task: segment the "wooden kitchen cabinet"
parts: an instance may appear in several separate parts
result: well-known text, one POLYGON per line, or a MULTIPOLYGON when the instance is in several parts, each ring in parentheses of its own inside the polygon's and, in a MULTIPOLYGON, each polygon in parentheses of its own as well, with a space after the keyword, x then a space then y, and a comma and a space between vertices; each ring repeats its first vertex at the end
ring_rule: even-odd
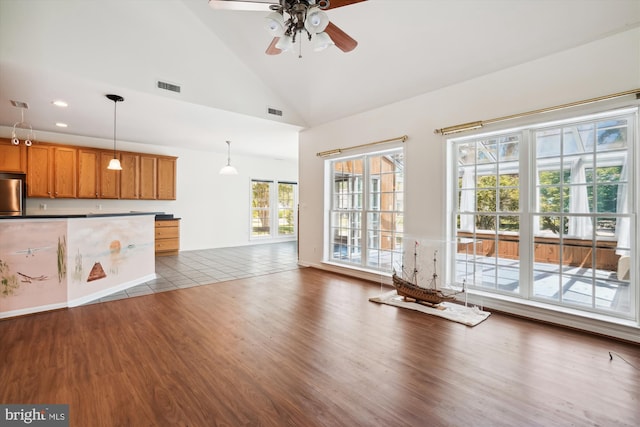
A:
POLYGON ((19 173, 27 173, 27 148, 22 141, 19 145, 13 145, 10 139, 1 138, 0 141, 0 172, 19 173))
POLYGON ((53 162, 52 172, 53 170, 53 185, 54 197, 59 198, 77 198, 77 149, 68 147, 52 147, 53 154, 52 158, 53 162))
POLYGON ((170 157, 158 157, 157 162, 157 198, 161 200, 176 200, 176 158, 170 157))
POLYGON ((152 200, 157 198, 157 156, 132 153, 121 153, 120 157, 121 165, 123 169, 120 173, 120 199, 143 199, 152 200))
POLYGON ((78 167, 77 194, 78 198, 85 198, 94 199, 99 197, 98 174, 99 152, 98 150, 88 148, 86 149, 78 149, 78 167))
POLYGON ((34 197, 59 198, 75 198, 77 194, 76 180, 77 174, 77 149, 69 147, 58 147, 43 145, 32 145, 27 151, 27 197, 34 197))
POLYGON ((120 171, 107 169, 109 163, 113 157, 113 152, 107 151, 100 151, 99 155, 100 159, 98 172, 99 178, 99 198, 106 199, 118 199, 120 196, 120 171))
POLYGON ((50 150, 48 146, 33 145, 28 149, 27 176, 27 197, 39 197, 48 198, 52 197, 51 169, 52 165, 50 150))
POLYGON ((140 156, 134 153, 120 153, 120 159, 122 170, 120 173, 120 199, 140 199, 140 156))
POLYGON ((147 199, 151 200, 156 199, 157 195, 157 157, 149 155, 139 155, 139 161, 140 171, 139 175, 140 183, 140 199, 147 199))
POLYGON ((48 143, 36 143, 29 148, 23 145, 15 146, 7 139, 0 139, 0 172, 22 172, 27 174, 27 197, 40 198, 126 199, 152 200, 156 199, 169 200, 176 200, 176 157, 132 152, 121 152, 117 153, 123 169, 119 171, 108 170, 107 166, 113 157, 113 151, 104 149, 63 145, 48 143))
POLYGON ((180 225, 180 218, 175 219, 159 220, 155 220, 155 252, 157 256, 168 255, 177 255, 179 251, 180 231, 179 227, 180 225))

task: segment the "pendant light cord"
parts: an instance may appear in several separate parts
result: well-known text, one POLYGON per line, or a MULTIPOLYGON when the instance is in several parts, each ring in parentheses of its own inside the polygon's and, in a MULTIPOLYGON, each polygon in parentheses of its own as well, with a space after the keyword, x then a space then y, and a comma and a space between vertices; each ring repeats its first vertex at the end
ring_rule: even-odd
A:
POLYGON ((117 100, 114 100, 114 127, 113 136, 114 134, 113 156, 114 160, 116 157, 116 131, 117 109, 117 100))

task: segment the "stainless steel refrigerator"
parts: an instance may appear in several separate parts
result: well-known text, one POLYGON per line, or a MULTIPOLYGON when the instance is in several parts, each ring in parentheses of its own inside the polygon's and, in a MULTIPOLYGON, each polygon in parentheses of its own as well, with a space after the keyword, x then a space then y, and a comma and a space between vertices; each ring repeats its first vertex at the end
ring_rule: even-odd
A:
POLYGON ((25 180, 26 176, 24 174, 10 173, 0 173, 0 216, 24 216, 26 209, 26 187, 25 180))

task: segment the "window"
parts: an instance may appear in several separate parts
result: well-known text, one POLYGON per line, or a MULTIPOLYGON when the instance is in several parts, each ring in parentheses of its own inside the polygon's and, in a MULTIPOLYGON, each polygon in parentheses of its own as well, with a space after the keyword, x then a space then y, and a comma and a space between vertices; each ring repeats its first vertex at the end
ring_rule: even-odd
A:
POLYGON ((403 231, 404 158, 402 148, 393 150, 329 161, 331 202, 329 224, 329 237, 330 245, 328 260, 380 271, 391 272, 394 266, 401 266, 403 231))
POLYGON ((635 297, 638 288, 628 278, 637 257, 629 237, 635 234, 633 216, 629 207, 634 206, 633 157, 636 111, 624 110, 548 124, 533 126, 513 132, 450 140, 455 170, 449 193, 454 199, 450 230, 457 249, 450 265, 458 283, 464 282, 469 288, 624 318, 636 318, 635 297))
POLYGON ((252 194, 251 197, 251 238, 296 236, 296 219, 295 214, 297 195, 297 183, 289 182, 276 182, 268 180, 252 180, 251 185, 252 194))
POLYGON ((295 220, 294 216, 295 212, 295 200, 297 183, 284 183, 280 182, 278 185, 278 235, 295 235, 295 220))

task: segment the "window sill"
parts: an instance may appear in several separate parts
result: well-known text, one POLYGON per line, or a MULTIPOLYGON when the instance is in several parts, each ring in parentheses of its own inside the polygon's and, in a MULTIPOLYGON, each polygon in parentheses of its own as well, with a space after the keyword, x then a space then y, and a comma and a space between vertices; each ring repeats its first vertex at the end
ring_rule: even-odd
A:
POLYGON ((329 261, 321 261, 319 268, 326 270, 359 278, 373 282, 380 283, 388 285, 392 285, 390 273, 383 272, 371 269, 329 261))
POLYGON ((467 303, 480 306, 491 311, 491 309, 509 314, 532 319, 598 334, 636 343, 640 343, 640 324, 633 320, 619 318, 598 313, 591 313, 569 308, 546 304, 542 302, 519 299, 504 295, 499 295, 477 290, 468 290, 467 295, 467 303))

